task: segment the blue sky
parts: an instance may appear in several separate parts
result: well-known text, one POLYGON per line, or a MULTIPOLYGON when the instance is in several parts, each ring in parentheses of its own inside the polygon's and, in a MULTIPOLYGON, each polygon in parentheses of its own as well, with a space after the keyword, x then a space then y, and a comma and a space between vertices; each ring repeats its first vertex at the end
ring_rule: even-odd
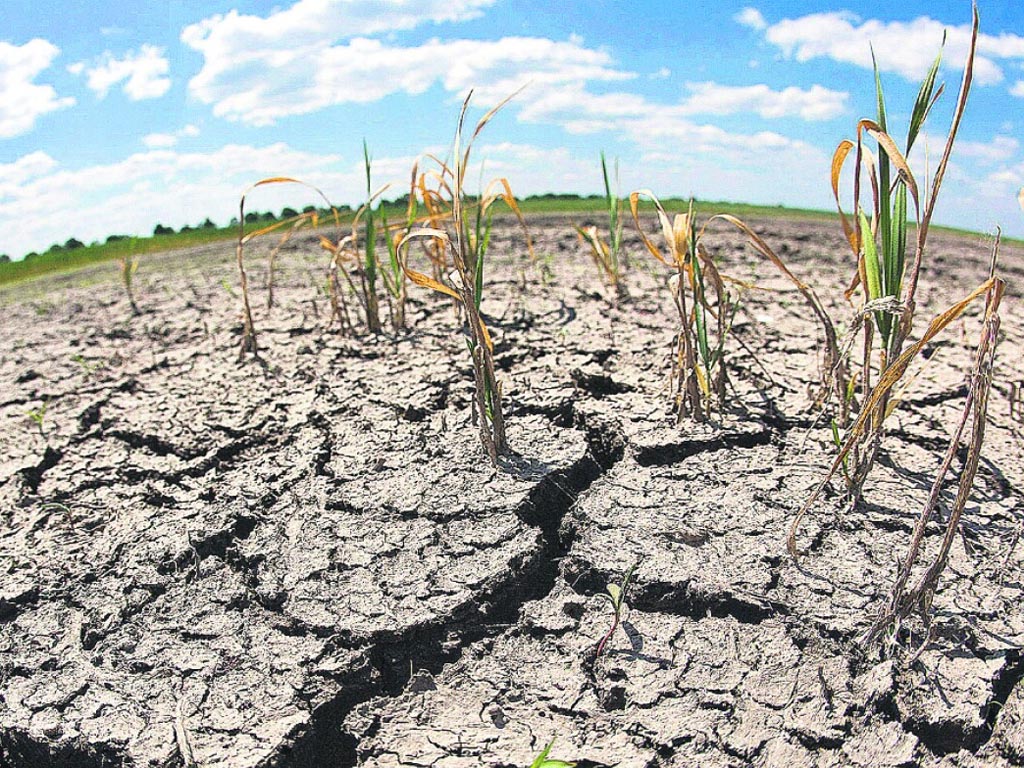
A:
MULTIPOLYGON (((375 158, 375 182, 394 181, 393 195, 402 194, 411 164, 422 151, 445 152, 463 95, 474 87, 477 114, 523 84, 527 87, 488 127, 477 146, 487 174, 507 176, 517 194, 600 191, 598 152, 620 158, 622 193, 645 186, 658 194, 830 208, 829 161, 837 142, 854 134, 857 118, 874 115, 870 49, 873 44, 887 91, 891 131, 902 137, 918 84, 948 31, 942 78, 948 88, 913 159, 919 180, 936 165, 960 80, 971 18, 967 0, 881 4, 858 1, 580 2, 549 3, 518 0, 203 0, 72 2, 3 0, 5 21, 0 33, 0 252, 16 257, 74 236, 88 242, 115 233, 149 233, 157 222, 176 227, 209 217, 226 224, 247 184, 267 175, 295 175, 322 188, 335 203, 356 203, 362 193, 361 146, 365 137, 375 158)), ((1024 236, 1017 191, 1024 183, 1024 5, 1017 0, 982 2, 982 34, 972 96, 936 214, 938 222, 1024 236)), ((312 201, 298 188, 258 190, 251 202, 259 210, 312 201)))

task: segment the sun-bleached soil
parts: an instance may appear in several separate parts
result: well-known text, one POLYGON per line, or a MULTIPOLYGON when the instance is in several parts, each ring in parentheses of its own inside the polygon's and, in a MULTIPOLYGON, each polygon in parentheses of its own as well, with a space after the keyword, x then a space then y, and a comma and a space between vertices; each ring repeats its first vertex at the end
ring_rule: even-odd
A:
MULTIPOLYGON (((709 424, 675 423, 667 390, 676 321, 664 273, 627 231, 626 291, 619 297, 602 284, 566 218, 531 221, 538 262, 531 262, 515 227, 495 226, 483 308, 495 341, 513 455, 492 468, 470 423, 472 375, 458 319, 447 299, 412 287, 408 332, 346 337, 329 327, 322 256, 314 239, 296 240, 281 254, 273 309, 266 309, 266 248, 248 254, 260 357, 239 362, 240 304, 231 243, 147 259, 137 275, 141 316, 132 317, 112 264, 0 291, 0 766, 221 766, 235 768, 321 766, 524 766, 554 737, 553 755, 584 766, 1024 766, 1024 460, 1021 411, 1009 412, 1013 385, 1024 382, 1023 247, 1003 246, 1000 271, 1008 285, 982 465, 935 602, 937 640, 917 659, 857 643, 882 606, 960 410, 980 306, 942 335, 891 420, 882 454, 856 510, 844 510, 837 487, 814 505, 799 534, 806 556, 795 565, 783 543, 793 517, 835 455, 830 432, 809 405, 818 379, 821 333, 796 292, 733 233, 713 229, 707 242, 727 273, 771 290, 746 291, 729 349, 730 405, 709 424), (594 650, 612 621, 604 590, 636 564, 623 624, 599 659, 594 650)), ((750 222, 826 303, 841 330, 854 313, 841 297, 854 266, 840 234, 827 222, 794 219, 750 222)), ((921 283, 919 325, 987 277, 990 241, 935 232, 921 283)), ((933 552, 941 530, 937 521, 926 539, 933 552)))

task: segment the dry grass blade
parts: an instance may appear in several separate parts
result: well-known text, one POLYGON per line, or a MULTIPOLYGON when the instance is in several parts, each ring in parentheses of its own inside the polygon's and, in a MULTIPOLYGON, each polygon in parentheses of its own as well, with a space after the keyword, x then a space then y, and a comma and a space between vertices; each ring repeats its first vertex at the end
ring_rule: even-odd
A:
POLYGON ((842 168, 849 153, 855 146, 852 141, 844 138, 837 147, 833 156, 831 167, 831 184, 842 227, 847 240, 850 245, 855 257, 859 255, 859 244, 855 229, 842 209, 839 190, 839 185, 842 168))
POLYGON ((865 433, 872 421, 877 420, 880 408, 895 385, 899 382, 910 365, 923 348, 939 333, 955 320, 960 317, 970 304, 990 291, 996 283, 997 278, 989 278, 966 297, 934 318, 921 338, 888 366, 874 386, 850 429, 839 451, 826 475, 800 509, 793 521, 787 541, 787 548, 794 558, 798 557, 796 538, 802 519, 840 468, 858 439, 865 433))
POLYGON ((337 222, 337 211, 319 188, 292 177, 277 176, 262 179, 249 186, 242 194, 239 205, 239 230, 236 248, 236 260, 239 273, 241 290, 243 297, 243 334, 238 358, 242 360, 247 353, 258 357, 258 346, 249 297, 248 280, 244 262, 244 245, 255 237, 268 233, 284 226, 286 222, 281 222, 265 227, 247 235, 245 231, 245 205, 247 196, 254 190, 263 186, 281 184, 297 184, 313 191, 321 198, 334 213, 337 222))
POLYGON ((273 309, 274 303, 275 269, 277 256, 284 246, 298 230, 307 223, 311 223, 315 228, 318 216, 316 211, 299 215, 293 218, 291 227, 281 236, 268 257, 267 298, 267 310, 273 309))

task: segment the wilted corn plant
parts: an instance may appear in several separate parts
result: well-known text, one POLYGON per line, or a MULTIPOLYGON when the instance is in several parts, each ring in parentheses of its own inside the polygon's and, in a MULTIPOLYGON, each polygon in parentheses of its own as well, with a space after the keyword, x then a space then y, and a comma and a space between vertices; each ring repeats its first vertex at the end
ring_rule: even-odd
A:
POLYGON ((239 207, 239 232, 236 247, 236 261, 239 272, 240 283, 243 299, 243 333, 238 359, 244 359, 246 353, 258 357, 259 353, 256 332, 252 317, 248 285, 248 276, 245 268, 244 251, 246 244, 258 237, 277 230, 289 223, 288 220, 275 223, 248 233, 245 232, 245 204, 247 196, 254 190, 260 187, 276 184, 298 184, 315 192, 333 213, 336 225, 338 221, 338 213, 319 189, 305 182, 289 177, 270 177, 258 181, 246 189, 241 197, 239 207))
POLYGON ((335 241, 321 236, 321 247, 332 255, 328 275, 328 291, 332 307, 332 321, 338 321, 343 331, 350 331, 352 326, 348 316, 345 289, 338 277, 342 277, 350 290, 354 293, 363 310, 367 330, 372 333, 380 333, 382 329, 379 312, 379 299, 377 293, 377 280, 379 273, 379 262, 376 248, 377 240, 374 204, 389 186, 385 185, 373 192, 371 177, 371 160, 365 140, 363 145, 367 200, 356 212, 353 218, 350 234, 335 241), (364 221, 363 241, 360 251, 360 226, 364 221), (358 287, 352 277, 352 272, 358 277, 358 287))
MULTIPOLYGON (((622 246, 623 226, 621 220, 621 212, 622 202, 618 195, 617 188, 614 192, 609 177, 605 154, 602 150, 600 157, 602 174, 605 193, 605 201, 609 225, 609 236, 607 240, 603 239, 599 233, 597 226, 576 227, 577 234, 589 247, 592 258, 602 278, 614 289, 619 290, 621 275, 620 254, 622 246)), ((615 163, 615 181, 618 186, 618 159, 615 163)))
POLYGON ((134 296, 133 283, 134 276, 138 269, 139 263, 139 255, 135 250, 137 239, 133 236, 130 241, 128 252, 119 257, 120 275, 133 315, 139 315, 141 313, 134 296))
POLYGON ((1000 242, 997 234, 988 280, 979 290, 984 289, 985 307, 981 331, 968 380, 968 390, 961 416, 932 486, 930 494, 917 520, 911 541, 888 600, 863 640, 869 644, 886 632, 897 638, 902 623, 914 613, 919 615, 927 630, 918 652, 925 648, 932 638, 931 608, 939 577, 947 562, 950 549, 960 527, 960 521, 967 502, 979 464, 986 423, 988 399, 991 387, 995 350, 998 339, 1000 323, 999 308, 1006 284, 994 275, 1000 242), (946 528, 938 552, 912 588, 908 589, 912 572, 921 554, 926 528, 936 513, 945 478, 960 449, 960 442, 969 420, 971 425, 967 454, 960 473, 956 497, 946 517, 946 528))
POLYGON ((740 298, 729 291, 728 285, 750 286, 723 275, 703 244, 706 228, 712 221, 721 220, 740 230, 759 256, 768 260, 796 287, 822 325, 824 336, 824 349, 821 379, 824 385, 837 365, 838 351, 834 327, 813 289, 794 275, 762 238, 740 219, 729 214, 717 214, 709 218, 698 232, 692 200, 687 214, 678 214, 671 220, 657 197, 649 190, 639 190, 630 194, 630 209, 645 246, 655 258, 673 269, 670 286, 680 321, 680 325, 670 382, 678 421, 688 416, 700 422, 709 418, 714 408, 723 409, 728 378, 725 366, 725 345, 740 298), (666 256, 645 234, 638 217, 641 197, 647 197, 654 203, 668 251, 666 256), (712 289, 713 302, 709 297, 708 286, 712 289))
POLYGON ((421 193, 432 225, 409 232, 398 245, 403 272, 412 282, 452 297, 464 312, 468 335, 467 341, 473 364, 475 390, 473 418, 480 431, 481 442, 493 462, 509 451, 501 402, 502 388, 495 375, 492 339, 480 312, 483 295, 485 258, 490 238, 492 206, 500 199, 515 213, 525 228, 525 223, 506 178, 493 179, 475 203, 469 201, 465 193, 465 176, 473 143, 484 127, 512 97, 508 97, 485 114, 478 123, 469 141, 462 147, 462 135, 465 117, 472 95, 471 91, 462 105, 453 146, 453 168, 440 160, 438 172, 419 177, 409 194, 421 193), (408 244, 415 239, 424 240, 435 249, 432 264, 436 270, 442 258, 454 267, 448 276, 451 286, 444 283, 441 276, 430 277, 408 267, 408 244), (433 178, 437 186, 430 188, 428 178, 433 178), (444 249, 444 256, 436 255, 439 247, 444 249))
MULTIPOLYGON (((385 285, 391 323, 393 330, 405 330, 406 324, 407 279, 403 270, 400 255, 400 244, 416 223, 418 210, 416 195, 411 192, 408 196, 404 222, 392 225, 388 220, 386 209, 384 205, 379 206, 380 218, 380 226, 388 253, 388 267, 381 271, 382 280, 385 285)), ((418 164, 414 163, 412 171, 410 189, 415 189, 418 176, 418 164)))
POLYGON ((931 109, 943 89, 935 87, 941 49, 922 83, 911 116, 905 152, 901 152, 886 128, 886 112, 881 80, 875 68, 878 120, 863 119, 858 123, 856 144, 846 139, 837 147, 832 163, 831 180, 844 232, 857 261, 857 273, 848 295, 860 285, 863 301, 849 333, 846 350, 851 349, 858 329, 863 328, 863 353, 849 381, 836 381, 833 391, 845 393, 847 401, 835 407, 838 420, 845 420, 859 388, 861 398, 857 415, 847 429, 830 470, 795 516, 788 539, 789 552, 797 557, 796 535, 803 517, 838 470, 843 468, 850 505, 859 501, 865 479, 872 468, 882 440, 885 420, 897 404, 892 392, 924 344, 960 316, 973 301, 987 294, 994 277, 982 284, 965 299, 934 318, 921 340, 903 352, 903 347, 912 330, 916 306, 915 296, 932 214, 970 91, 978 28, 978 15, 975 7, 971 42, 960 91, 941 159, 922 207, 918 185, 906 159, 931 109), (839 203, 839 178, 845 160, 856 147, 853 223, 848 219, 839 203), (908 203, 913 202, 917 231, 913 262, 906 274, 908 203), (862 173, 866 167, 871 185, 871 210, 866 213, 860 204, 862 173), (878 148, 877 164, 864 144, 865 134, 876 141, 878 148), (872 380, 873 369, 878 368, 878 382, 872 380), (892 166, 896 168, 896 180, 891 179, 892 166), (882 343, 875 344, 876 329, 882 343))

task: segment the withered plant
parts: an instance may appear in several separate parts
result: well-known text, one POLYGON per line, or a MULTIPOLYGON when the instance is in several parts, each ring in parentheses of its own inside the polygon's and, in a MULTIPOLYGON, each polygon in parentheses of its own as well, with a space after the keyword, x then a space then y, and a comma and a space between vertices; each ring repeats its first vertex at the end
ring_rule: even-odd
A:
POLYGON ((366 181, 367 200, 356 212, 352 220, 350 234, 333 241, 321 235, 321 247, 332 255, 328 273, 328 291, 332 307, 332 322, 337 321, 343 332, 350 332, 353 327, 348 314, 348 305, 345 295, 345 284, 356 297, 362 309, 367 330, 376 334, 382 331, 377 290, 377 280, 379 273, 377 250, 376 214, 373 206, 389 186, 385 185, 374 192, 371 187, 371 161, 367 145, 364 141, 364 165, 366 181), (358 281, 353 279, 353 273, 358 281))
POLYGON ((971 43, 958 99, 941 158, 923 204, 917 183, 906 159, 943 87, 935 88, 941 50, 921 85, 911 116, 904 152, 887 131, 885 101, 877 66, 875 72, 878 120, 862 119, 857 124, 857 141, 843 140, 832 157, 831 182, 845 236, 857 261, 857 273, 846 295, 850 296, 860 288, 861 305, 850 330, 841 358, 834 369, 833 392, 841 393, 841 401, 833 405, 834 420, 845 432, 831 468, 795 516, 787 542, 790 553, 797 557, 796 535, 803 517, 841 467, 844 471, 849 505, 857 504, 882 442, 885 421, 897 404, 894 391, 923 346, 959 317, 973 301, 988 295, 995 278, 990 278, 962 300, 935 317, 918 342, 903 350, 913 328, 918 280, 925 253, 930 222, 970 91, 978 30, 978 15, 975 7, 971 43), (852 223, 839 204, 840 173, 847 157, 855 149, 852 223), (917 231, 913 259, 907 271, 908 207, 912 202, 917 231), (844 363, 860 330, 863 338, 861 358, 849 361, 852 372, 847 376, 844 363), (870 181, 870 206, 866 211, 860 203, 864 170, 870 181), (865 145, 866 138, 874 140, 878 150, 877 160, 865 145))
POLYGON ((679 329, 670 379, 673 400, 678 422, 688 417, 698 421, 706 421, 716 409, 721 411, 725 405, 728 374, 725 362, 726 343, 739 302, 739 289, 751 285, 722 274, 703 242, 707 226, 715 220, 725 221, 742 232, 759 256, 768 260, 796 287, 822 325, 825 339, 821 381, 826 382, 838 356, 836 336, 833 325, 813 289, 794 275, 763 239, 744 222, 731 214, 717 214, 710 217, 698 231, 692 200, 687 213, 670 218, 658 198, 649 190, 639 190, 630 194, 630 210, 645 247, 660 262, 672 270, 669 285, 679 318, 679 329), (647 236, 640 222, 640 198, 649 198, 654 204, 667 248, 665 253, 647 236))
POLYGON ((120 277, 126 293, 133 315, 138 316, 141 312, 134 297, 133 280, 139 265, 139 254, 135 251, 136 242, 136 238, 132 237, 130 242, 128 252, 119 257, 120 277))
MULTIPOLYGON (((245 205, 247 196, 258 187, 277 184, 298 184, 315 192, 326 204, 333 213, 337 224, 338 218, 337 211, 318 188, 297 179, 282 176, 262 179, 248 187, 241 197, 239 207, 239 231, 236 246, 236 261, 239 273, 240 284, 243 300, 243 333, 239 353, 240 361, 248 354, 258 357, 259 351, 256 332, 252 316, 247 272, 245 266, 244 254, 245 246, 253 239, 277 230, 289 224, 290 220, 280 221, 247 233, 245 229, 245 205)), ((316 220, 316 213, 310 213, 309 216, 315 226, 316 220)))
POLYGON ((999 242, 997 237, 985 293, 985 309, 980 333, 968 379, 967 395, 961 414, 931 488, 930 494, 916 522, 910 543, 887 601, 863 641, 868 645, 888 631, 897 637, 899 626, 916 613, 925 627, 925 635, 918 651, 922 651, 932 638, 932 601, 939 584, 939 578, 946 565, 951 547, 957 534, 979 464, 985 430, 995 351, 999 336, 1000 321, 999 308, 1005 288, 1004 282, 995 276, 999 242), (931 562, 910 587, 911 579, 915 567, 921 558, 927 524, 936 517, 945 480, 958 453, 968 422, 970 427, 966 456, 958 478, 956 496, 946 515, 944 536, 931 562))
POLYGON ((479 428, 481 441, 492 462, 509 452, 501 401, 502 388, 495 375, 492 338, 481 314, 484 285, 485 256, 489 245, 493 205, 501 200, 516 214, 525 229, 525 223, 507 180, 503 178, 492 180, 477 200, 471 201, 465 193, 465 179, 473 143, 485 126, 512 97, 505 99, 482 117, 469 140, 463 148, 463 129, 472 91, 462 105, 453 145, 452 166, 439 160, 437 170, 422 174, 414 183, 409 195, 420 193, 430 226, 414 229, 401 239, 399 251, 402 268, 409 281, 452 297, 462 312, 468 332, 467 343, 472 360, 474 376, 474 422, 479 428), (429 247, 434 277, 410 269, 408 246, 414 240, 425 241, 429 247), (442 269, 449 263, 453 269, 446 275, 442 269))
POLYGON ((576 230, 580 239, 589 246, 590 254, 601 277, 609 286, 617 290, 620 288, 621 272, 620 256, 622 248, 623 225, 621 219, 622 200, 618 195, 618 159, 614 165, 616 189, 613 189, 609 176, 605 155, 602 150, 600 158, 608 221, 608 239, 603 238, 596 226, 581 227, 577 225, 576 230))

